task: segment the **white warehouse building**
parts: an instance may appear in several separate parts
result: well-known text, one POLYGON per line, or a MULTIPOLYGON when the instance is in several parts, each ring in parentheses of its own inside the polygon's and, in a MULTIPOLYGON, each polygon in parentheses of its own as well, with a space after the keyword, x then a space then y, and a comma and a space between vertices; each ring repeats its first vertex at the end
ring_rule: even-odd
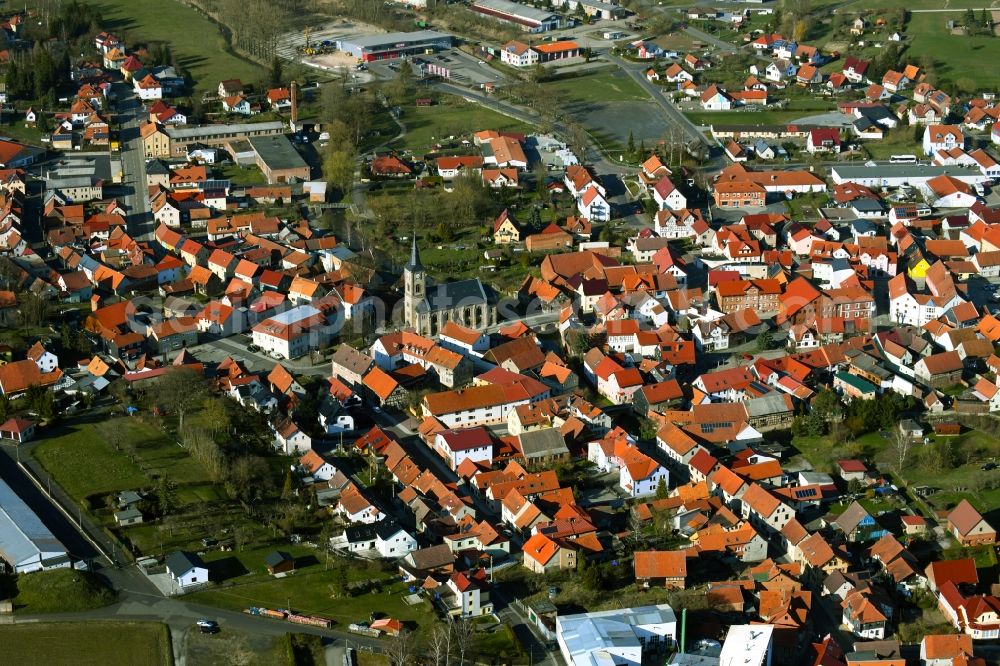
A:
POLYGON ((941 166, 914 164, 884 164, 875 166, 865 166, 851 165, 830 167, 830 176, 836 185, 851 182, 868 187, 881 187, 894 188, 903 186, 920 187, 932 179, 942 175, 948 175, 969 185, 983 184, 991 179, 976 168, 953 166, 941 166))
POLYGON ((644 654, 666 653, 676 644, 677 628, 676 614, 668 604, 654 605, 556 617, 557 642, 564 660, 570 666, 641 666, 644 654))
POLYGON ((16 573, 26 573, 55 568, 65 568, 71 566, 71 559, 65 547, 42 522, 38 516, 14 491, 7 483, 0 479, 0 557, 7 566, 16 573))

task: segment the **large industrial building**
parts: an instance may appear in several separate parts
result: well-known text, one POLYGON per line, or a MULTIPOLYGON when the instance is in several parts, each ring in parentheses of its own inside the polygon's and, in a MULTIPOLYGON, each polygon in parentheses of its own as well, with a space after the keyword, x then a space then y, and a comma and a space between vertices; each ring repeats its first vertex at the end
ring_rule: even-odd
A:
POLYGON ((186 155, 189 147, 196 144, 229 149, 230 145, 236 142, 248 140, 252 137, 280 135, 288 129, 288 123, 281 121, 267 121, 269 122, 224 124, 197 126, 168 127, 163 130, 169 138, 170 156, 178 157, 186 155))
POLYGON ((286 136, 282 135, 269 135, 248 138, 256 156, 255 161, 269 184, 284 183, 310 180, 310 168, 286 136))
POLYGON ((354 39, 345 39, 337 42, 338 50, 344 51, 365 62, 399 58, 426 53, 428 51, 434 52, 451 48, 453 37, 448 34, 430 30, 412 31, 372 35, 354 39))
POLYGON ((70 567, 71 559, 65 547, 42 522, 37 515, 14 491, 7 483, 0 479, 0 557, 7 568, 16 573, 28 573, 46 569, 70 567))
POLYGON ((468 8, 485 16, 516 25, 525 32, 538 33, 562 28, 562 19, 558 14, 542 10, 529 6, 505 0, 475 0, 468 8))

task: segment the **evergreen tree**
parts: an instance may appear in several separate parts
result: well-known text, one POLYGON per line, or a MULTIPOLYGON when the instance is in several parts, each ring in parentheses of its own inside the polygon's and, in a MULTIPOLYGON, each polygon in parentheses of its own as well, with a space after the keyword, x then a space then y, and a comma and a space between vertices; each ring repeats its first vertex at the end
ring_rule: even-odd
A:
POLYGON ((630 130, 627 142, 626 151, 627 155, 631 158, 635 153, 636 148, 632 131, 630 130))
POLYGON ((281 60, 276 55, 272 60, 269 78, 269 80, 271 87, 279 87, 282 85, 283 75, 283 66, 281 60))

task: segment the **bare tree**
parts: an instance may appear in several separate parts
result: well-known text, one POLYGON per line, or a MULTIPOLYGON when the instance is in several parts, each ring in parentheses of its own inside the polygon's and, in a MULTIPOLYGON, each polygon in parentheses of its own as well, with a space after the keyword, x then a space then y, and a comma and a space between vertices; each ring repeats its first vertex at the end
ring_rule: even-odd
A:
POLYGON ((440 624, 435 626, 429 638, 428 652, 434 666, 450 666, 450 662, 452 649, 452 639, 453 637, 450 624, 440 624))
POLYGON ((466 655, 473 650, 475 641, 475 629, 472 623, 465 619, 461 619, 452 621, 452 625, 454 636, 453 641, 458 654, 459 666, 464 666, 466 662, 466 655))
POLYGON ((912 438, 898 427, 895 427, 894 432, 890 447, 895 457, 897 475, 901 474, 909 455, 912 444, 912 438))
POLYGON ((408 666, 416 655, 415 642, 412 636, 409 632, 403 631, 396 636, 387 646, 384 653, 389 660, 391 666, 408 666))
POLYGON ((156 398, 159 404, 168 410, 176 413, 178 417, 178 433, 184 433, 184 419, 185 415, 203 402, 207 392, 205 384, 201 375, 193 369, 178 366, 174 366, 169 368, 159 380, 156 386, 156 398))

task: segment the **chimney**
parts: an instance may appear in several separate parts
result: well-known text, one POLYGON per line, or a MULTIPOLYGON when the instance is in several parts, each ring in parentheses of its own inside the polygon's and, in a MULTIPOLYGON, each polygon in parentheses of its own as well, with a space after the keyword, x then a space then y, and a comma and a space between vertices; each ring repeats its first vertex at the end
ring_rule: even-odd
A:
POLYGON ((290 85, 291 107, 290 111, 291 117, 291 122, 292 130, 295 132, 297 123, 297 82, 293 80, 290 85))

